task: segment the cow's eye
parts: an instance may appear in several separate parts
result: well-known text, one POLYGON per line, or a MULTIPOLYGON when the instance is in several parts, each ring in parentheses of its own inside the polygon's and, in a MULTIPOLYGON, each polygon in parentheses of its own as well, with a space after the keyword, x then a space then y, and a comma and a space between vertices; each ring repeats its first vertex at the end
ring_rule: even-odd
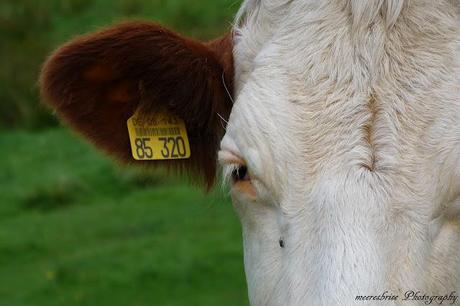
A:
POLYGON ((233 170, 232 174, 232 178, 235 183, 237 182, 244 181, 250 181, 250 178, 247 167, 243 165, 240 166, 233 170))
POLYGON ((232 185, 233 190, 239 194, 243 194, 249 197, 249 199, 255 200, 257 197, 257 192, 255 186, 252 184, 254 183, 248 170, 247 166, 240 164, 233 169, 231 173, 232 185))
POLYGON ((253 184, 255 180, 251 177, 250 172, 243 158, 229 150, 221 150, 219 153, 219 161, 223 167, 224 173, 225 182, 231 181, 232 191, 236 194, 244 194, 248 196, 252 199, 257 199, 257 192, 253 184))

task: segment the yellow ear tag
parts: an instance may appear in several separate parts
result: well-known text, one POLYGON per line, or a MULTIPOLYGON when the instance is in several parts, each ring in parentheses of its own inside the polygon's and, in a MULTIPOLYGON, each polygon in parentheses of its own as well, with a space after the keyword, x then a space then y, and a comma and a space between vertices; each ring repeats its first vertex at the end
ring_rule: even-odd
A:
POLYGON ((190 145, 185 124, 183 120, 177 117, 163 113, 157 114, 151 116, 141 115, 136 112, 127 122, 133 158, 136 160, 165 160, 188 159, 191 155, 190 145))

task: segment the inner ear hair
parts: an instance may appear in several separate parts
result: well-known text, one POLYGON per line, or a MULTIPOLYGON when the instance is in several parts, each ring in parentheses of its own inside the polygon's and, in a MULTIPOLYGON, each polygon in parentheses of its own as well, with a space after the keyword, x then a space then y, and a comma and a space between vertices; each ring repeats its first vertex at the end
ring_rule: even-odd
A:
POLYGON ((233 43, 232 33, 206 43, 183 37, 155 23, 143 22, 129 22, 116 25, 91 34, 79 37, 61 47, 51 55, 43 66, 40 81, 43 100, 68 124, 98 147, 122 162, 146 165, 163 165, 182 174, 186 173, 209 188, 214 184, 217 164, 216 158, 220 140, 224 133, 222 119, 227 120, 232 107, 230 94, 233 90, 233 43), (185 121, 190 141, 192 156, 187 160, 136 162, 132 157, 126 122, 137 110, 147 115, 165 111, 181 118, 185 121))

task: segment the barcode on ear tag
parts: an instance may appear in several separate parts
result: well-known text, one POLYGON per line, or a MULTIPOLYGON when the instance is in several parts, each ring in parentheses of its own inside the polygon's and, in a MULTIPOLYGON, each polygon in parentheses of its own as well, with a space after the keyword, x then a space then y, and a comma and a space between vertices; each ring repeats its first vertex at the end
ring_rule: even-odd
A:
POLYGON ((190 145, 185 124, 183 120, 177 117, 163 113, 147 116, 136 112, 127 122, 133 158, 136 160, 167 160, 188 159, 191 155, 190 145))

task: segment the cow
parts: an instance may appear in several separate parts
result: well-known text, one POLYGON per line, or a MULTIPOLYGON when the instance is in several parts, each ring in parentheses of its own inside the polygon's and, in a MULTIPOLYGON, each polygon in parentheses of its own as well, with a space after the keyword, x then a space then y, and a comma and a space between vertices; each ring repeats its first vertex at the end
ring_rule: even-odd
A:
MULTIPOLYGON (((44 64, 40 80, 43 98, 62 120, 106 153, 123 162, 151 167, 162 166, 189 175, 208 189, 214 186, 218 172, 228 184, 236 213, 241 220, 244 246, 244 263, 251 305, 414 305, 434 303, 456 304, 460 288, 460 0, 245 0, 230 32, 215 40, 203 42, 182 36, 155 23, 145 22, 127 22, 76 38, 55 51, 44 64), (143 118, 164 114, 182 120, 187 132, 188 158, 153 160, 134 158, 127 122, 136 114, 143 118)), ((141 141, 137 149, 153 149, 141 141)))

